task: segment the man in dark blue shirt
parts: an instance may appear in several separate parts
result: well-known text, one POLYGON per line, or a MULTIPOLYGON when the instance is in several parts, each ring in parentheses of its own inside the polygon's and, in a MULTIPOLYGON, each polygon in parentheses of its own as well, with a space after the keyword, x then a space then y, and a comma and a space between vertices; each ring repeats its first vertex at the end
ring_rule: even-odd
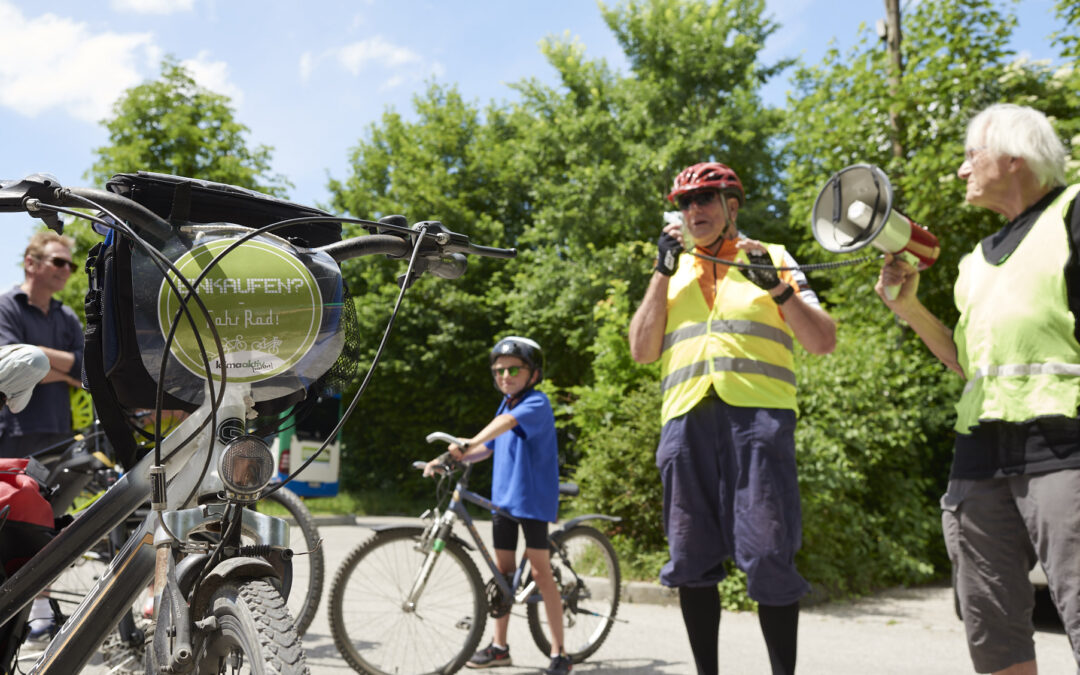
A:
POLYGON ((83 343, 82 326, 74 312, 52 296, 63 289, 76 267, 72 259, 73 240, 50 231, 33 234, 24 254, 24 282, 0 295, 0 345, 22 343, 38 346, 49 359, 50 371, 35 389, 28 405, 18 415, 6 410, 0 411, 0 457, 20 457, 71 438, 71 420, 69 386, 81 386, 83 343))

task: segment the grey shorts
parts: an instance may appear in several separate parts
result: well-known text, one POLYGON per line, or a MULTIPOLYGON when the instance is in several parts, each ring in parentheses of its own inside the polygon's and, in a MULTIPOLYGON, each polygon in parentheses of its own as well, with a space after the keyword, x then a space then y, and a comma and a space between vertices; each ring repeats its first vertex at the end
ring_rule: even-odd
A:
POLYGON ((1080 666, 1080 469, 1071 469, 1042 474, 980 480, 952 480, 941 501, 943 532, 954 572, 954 580, 973 664, 977 673, 989 673, 1035 658, 1032 621, 1033 589, 1028 578, 1029 570, 1040 561, 1046 571, 1050 592, 1064 623, 1076 660, 1080 666))

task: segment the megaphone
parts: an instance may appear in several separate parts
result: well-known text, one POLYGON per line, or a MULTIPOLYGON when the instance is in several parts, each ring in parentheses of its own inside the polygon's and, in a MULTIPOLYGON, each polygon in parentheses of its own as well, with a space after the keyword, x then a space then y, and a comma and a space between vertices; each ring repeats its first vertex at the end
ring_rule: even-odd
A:
MULTIPOLYGON (((850 253, 870 244, 881 250, 901 257, 920 270, 926 269, 937 260, 940 250, 937 238, 925 228, 893 208, 893 192, 889 180, 878 167, 865 164, 856 164, 840 170, 829 179, 816 199, 811 216, 813 234, 818 243, 828 251, 836 253, 850 253)), ((886 287, 886 295, 890 300, 896 297, 899 286, 886 287)))

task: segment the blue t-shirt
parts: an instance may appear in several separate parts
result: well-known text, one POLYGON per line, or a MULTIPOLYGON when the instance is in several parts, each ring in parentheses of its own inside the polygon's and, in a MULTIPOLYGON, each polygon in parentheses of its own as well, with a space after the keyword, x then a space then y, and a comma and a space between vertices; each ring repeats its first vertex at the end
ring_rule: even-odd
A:
POLYGON ((509 413, 517 422, 517 426, 486 444, 493 452, 492 502, 516 517, 553 522, 557 521, 559 476, 558 471, 558 449, 553 411, 547 396, 541 392, 531 389, 513 408, 507 409, 508 398, 504 398, 496 414, 509 413))

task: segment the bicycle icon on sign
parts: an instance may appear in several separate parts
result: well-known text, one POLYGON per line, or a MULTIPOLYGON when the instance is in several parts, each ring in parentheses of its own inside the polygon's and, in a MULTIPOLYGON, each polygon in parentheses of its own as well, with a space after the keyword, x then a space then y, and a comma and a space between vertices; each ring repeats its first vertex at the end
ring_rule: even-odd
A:
POLYGON ((277 355, 280 346, 282 342, 277 336, 264 338, 256 342, 251 343, 250 349, 259 351, 273 355, 277 355))
POLYGON ((233 339, 222 338, 222 344, 223 352, 227 354, 239 351, 247 350, 248 346, 244 340, 242 335, 236 335, 233 339))

